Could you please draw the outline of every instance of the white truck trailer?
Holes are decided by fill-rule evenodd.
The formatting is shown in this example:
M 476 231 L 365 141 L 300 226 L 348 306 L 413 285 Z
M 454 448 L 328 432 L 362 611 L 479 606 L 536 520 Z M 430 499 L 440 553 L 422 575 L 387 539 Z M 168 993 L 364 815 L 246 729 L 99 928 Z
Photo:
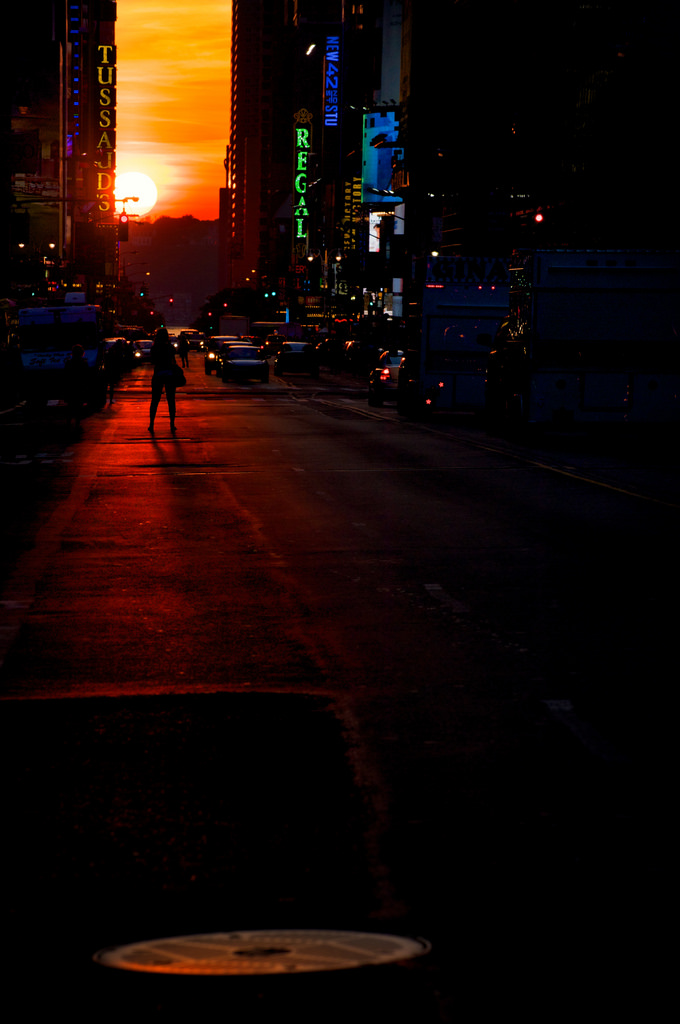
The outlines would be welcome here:
M 432 257 L 428 260 L 422 295 L 422 322 L 419 349 L 408 353 L 400 371 L 398 398 L 398 411 L 408 415 L 438 412 L 482 413 L 485 406 L 485 382 L 488 353 L 497 330 L 508 309 L 508 259 L 496 257 L 460 257 L 449 258 Z
M 583 423 L 635 424 L 680 422 L 680 252 L 538 250 L 516 253 L 510 265 L 510 305 L 488 359 L 487 410 L 495 421 L 566 426 Z
M 219 336 L 247 337 L 250 333 L 250 318 L 246 316 L 236 316 L 222 315 L 219 321 Z

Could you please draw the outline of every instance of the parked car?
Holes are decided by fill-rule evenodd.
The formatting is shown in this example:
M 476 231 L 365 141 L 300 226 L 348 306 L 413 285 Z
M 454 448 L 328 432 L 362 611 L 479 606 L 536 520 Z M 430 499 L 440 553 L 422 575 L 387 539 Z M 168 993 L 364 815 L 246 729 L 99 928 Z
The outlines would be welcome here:
M 284 373 L 299 373 L 308 374 L 315 378 L 319 377 L 319 364 L 314 346 L 308 343 L 298 342 L 285 342 L 281 347 L 275 360 L 274 371 L 278 376 Z
M 396 400 L 398 387 L 399 371 L 404 354 L 401 350 L 393 351 L 385 350 L 379 355 L 377 364 L 369 374 L 368 385 L 368 404 L 374 406 L 381 406 L 386 398 L 392 398 Z
M 364 374 L 369 372 L 372 366 L 376 365 L 376 361 L 379 350 L 372 341 L 363 340 L 356 338 L 349 338 L 344 342 L 343 347 L 342 361 L 344 369 L 348 372 L 355 374 Z
M 221 353 L 222 381 L 236 380 L 243 381 L 251 379 L 256 379 L 264 383 L 269 381 L 269 365 L 258 346 L 250 345 L 236 344 L 225 345 Z
M 214 370 L 219 374 L 221 369 L 220 364 L 220 354 L 223 347 L 228 344 L 237 343 L 240 339 L 236 336 L 215 336 L 206 340 L 204 348 L 204 360 L 205 374 L 210 375 Z

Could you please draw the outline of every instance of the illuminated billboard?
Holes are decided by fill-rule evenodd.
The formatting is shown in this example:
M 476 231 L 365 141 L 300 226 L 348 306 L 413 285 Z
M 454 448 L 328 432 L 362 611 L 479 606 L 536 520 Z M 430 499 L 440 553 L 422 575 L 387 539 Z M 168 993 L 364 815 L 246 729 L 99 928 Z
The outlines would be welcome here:
M 377 205 L 403 202 L 402 198 L 394 193 L 392 187 L 393 160 L 403 158 L 403 149 L 398 146 L 398 136 L 399 124 L 396 111 L 375 111 L 364 115 L 362 158 L 362 202 Z

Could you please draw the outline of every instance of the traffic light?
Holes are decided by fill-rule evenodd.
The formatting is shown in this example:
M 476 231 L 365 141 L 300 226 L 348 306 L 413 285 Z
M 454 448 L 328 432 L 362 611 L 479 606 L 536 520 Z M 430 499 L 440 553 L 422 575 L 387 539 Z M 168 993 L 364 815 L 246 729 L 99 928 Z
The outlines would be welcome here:
M 128 242 L 128 232 L 129 218 L 126 213 L 121 213 L 119 217 L 118 230 L 118 242 Z

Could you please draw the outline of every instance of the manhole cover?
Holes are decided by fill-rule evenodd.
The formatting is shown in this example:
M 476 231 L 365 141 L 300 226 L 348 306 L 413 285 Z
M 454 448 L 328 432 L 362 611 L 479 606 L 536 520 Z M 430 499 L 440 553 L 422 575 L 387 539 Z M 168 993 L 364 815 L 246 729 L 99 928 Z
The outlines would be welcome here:
M 101 950 L 94 955 L 94 960 L 102 965 L 135 971 L 189 975 L 249 975 L 282 974 L 335 970 L 382 964 L 413 958 L 428 952 L 431 945 L 425 940 L 392 935 L 342 931 L 314 930 L 258 930 L 192 935 L 157 939 Z

